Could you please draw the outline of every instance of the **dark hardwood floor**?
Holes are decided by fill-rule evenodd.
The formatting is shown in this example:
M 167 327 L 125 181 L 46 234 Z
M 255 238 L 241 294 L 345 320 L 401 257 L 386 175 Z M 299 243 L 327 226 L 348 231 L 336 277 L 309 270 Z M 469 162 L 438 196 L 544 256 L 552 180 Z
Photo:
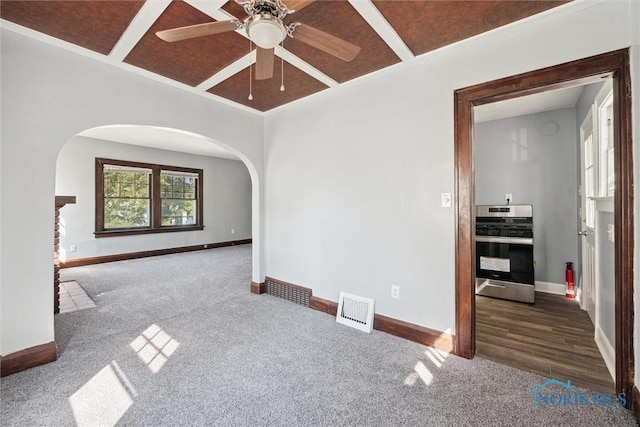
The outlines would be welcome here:
M 563 381 L 570 379 L 573 385 L 599 392 L 615 392 L 615 384 L 602 358 L 594 340 L 594 328 L 586 312 L 581 309 L 576 301 L 568 299 L 563 296 L 536 292 L 536 304 L 521 303 L 480 296 L 476 296 L 476 356 L 520 369 Z

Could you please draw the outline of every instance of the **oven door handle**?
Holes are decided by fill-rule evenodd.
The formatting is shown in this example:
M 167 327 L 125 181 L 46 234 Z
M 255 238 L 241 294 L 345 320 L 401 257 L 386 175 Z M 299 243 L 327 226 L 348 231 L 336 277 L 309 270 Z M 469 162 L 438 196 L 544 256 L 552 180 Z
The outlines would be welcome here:
M 511 244 L 533 245 L 533 238 L 527 238 L 505 237 L 483 236 L 476 236 L 475 238 L 476 242 L 496 243 Z

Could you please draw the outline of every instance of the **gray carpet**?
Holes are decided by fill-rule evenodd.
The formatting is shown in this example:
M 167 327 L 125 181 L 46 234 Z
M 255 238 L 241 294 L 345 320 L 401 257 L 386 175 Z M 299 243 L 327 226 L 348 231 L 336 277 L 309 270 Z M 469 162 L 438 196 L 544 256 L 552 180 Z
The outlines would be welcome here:
M 226 425 L 383 425 L 581 425 L 635 425 L 632 413 L 619 407 L 593 406 L 533 406 L 532 389 L 546 380 L 542 377 L 480 359 L 464 360 L 378 331 L 368 334 L 337 324 L 331 316 L 267 295 L 249 294 L 251 255 L 248 245 L 62 270 L 62 280 L 77 280 L 98 307 L 56 316 L 56 339 L 60 348 L 59 361 L 1 379 L 2 426 L 66 425 Z

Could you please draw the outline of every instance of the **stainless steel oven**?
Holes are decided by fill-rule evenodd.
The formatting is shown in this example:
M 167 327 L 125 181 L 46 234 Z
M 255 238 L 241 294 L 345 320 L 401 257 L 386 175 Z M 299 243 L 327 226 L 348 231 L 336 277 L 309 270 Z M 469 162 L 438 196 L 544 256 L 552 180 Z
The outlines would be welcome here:
M 481 205 L 476 207 L 476 294 L 517 301 L 535 303 L 533 243 L 533 210 L 532 205 Z

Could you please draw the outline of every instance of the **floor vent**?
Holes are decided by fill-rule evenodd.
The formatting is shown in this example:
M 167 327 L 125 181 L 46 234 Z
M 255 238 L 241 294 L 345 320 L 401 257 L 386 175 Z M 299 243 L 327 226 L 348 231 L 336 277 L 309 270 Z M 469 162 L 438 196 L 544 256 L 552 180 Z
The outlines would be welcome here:
M 350 294 L 341 291 L 339 297 L 338 309 L 336 319 L 337 322 L 357 329 L 369 333 L 373 330 L 374 301 L 375 300 Z
M 311 289 L 280 281 L 267 277 L 265 280 L 265 293 L 308 307 L 309 307 L 310 299 L 312 295 Z

